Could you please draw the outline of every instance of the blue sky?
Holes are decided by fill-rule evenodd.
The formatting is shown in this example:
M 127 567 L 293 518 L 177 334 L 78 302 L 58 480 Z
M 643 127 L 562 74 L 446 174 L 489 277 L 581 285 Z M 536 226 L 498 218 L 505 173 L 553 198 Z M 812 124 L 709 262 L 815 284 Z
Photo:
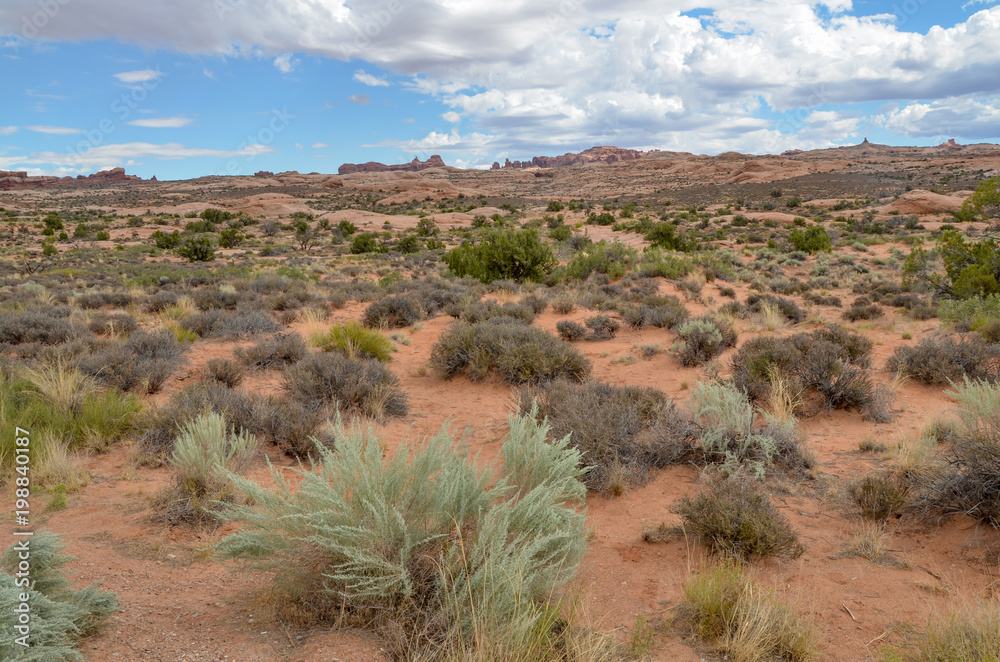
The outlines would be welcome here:
M 952 137 L 964 142 L 1000 142 L 1000 0 L 949 3 L 935 0 L 700 0 L 511 0 L 503 4 L 457 0 L 155 0 L 5 0 L 0 7 L 0 169 L 76 176 L 119 165 L 146 178 L 177 179 L 213 174 L 251 174 L 259 169 L 334 172 L 342 162 L 399 162 L 440 153 L 451 166 L 486 167 L 495 160 L 559 154 L 601 144 L 713 154 L 725 151 L 765 153 L 872 142 L 932 145 Z

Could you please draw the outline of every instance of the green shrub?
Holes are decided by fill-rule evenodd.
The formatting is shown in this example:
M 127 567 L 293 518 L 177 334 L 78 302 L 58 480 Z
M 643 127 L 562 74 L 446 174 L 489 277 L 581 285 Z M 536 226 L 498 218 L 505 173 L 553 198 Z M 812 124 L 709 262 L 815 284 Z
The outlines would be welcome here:
M 582 280 L 586 279 L 591 273 L 603 273 L 613 280 L 621 278 L 631 268 L 638 262 L 638 254 L 636 250 L 618 242 L 608 242 L 603 240 L 595 244 L 589 244 L 574 255 L 565 269 L 566 277 Z
M 219 555 L 272 573 L 286 600 L 313 614 L 318 622 L 350 622 L 382 631 L 394 657 L 412 659 L 507 659 L 551 661 L 566 659 L 564 621 L 550 618 L 555 608 L 547 605 L 556 588 L 571 579 L 585 551 L 585 514 L 578 509 L 585 497 L 579 451 L 568 447 L 568 439 L 547 442 L 547 427 L 528 415 L 510 418 L 510 431 L 502 447 L 503 467 L 498 475 L 477 470 L 464 446 L 457 447 L 446 429 L 416 448 L 402 445 L 388 461 L 372 431 L 336 429 L 337 453 L 321 450 L 321 463 L 312 470 L 299 470 L 295 488 L 275 471 L 276 490 L 270 492 L 253 481 L 230 475 L 235 484 L 257 507 L 231 506 L 227 518 L 246 524 L 214 547 Z
M 371 233 L 362 233 L 354 237 L 351 244 L 350 251 L 353 254 L 364 254 L 368 253 L 379 252 L 380 248 L 375 234 Z
M 536 229 L 515 230 L 511 229 L 491 229 L 485 231 L 476 243 L 462 245 L 445 254 L 445 260 L 450 271 L 458 276 L 471 276 L 485 283 L 500 279 L 540 281 L 556 266 L 557 261 L 550 247 L 540 238 Z
M 390 370 L 374 359 L 355 360 L 340 354 L 324 354 L 309 355 L 285 370 L 286 381 L 284 387 L 290 397 L 307 408 L 318 409 L 334 406 L 343 411 L 358 412 L 376 420 L 382 421 L 389 417 L 405 416 L 408 410 L 406 395 L 398 385 L 399 380 Z
M 662 392 L 652 388 L 617 386 L 595 381 L 577 384 L 564 380 L 556 380 L 540 386 L 524 388 L 519 395 L 520 411 L 525 413 L 537 404 L 537 413 L 547 421 L 555 438 L 569 436 L 572 445 L 581 451 L 584 463 L 590 467 L 584 479 L 589 489 L 620 495 L 628 485 L 645 483 L 653 470 L 688 459 L 691 454 L 695 430 L 691 422 L 675 404 Z
M 684 237 L 678 230 L 676 223 L 672 222 L 660 222 L 653 225 L 645 234 L 646 240 L 653 246 L 664 249 L 685 252 L 690 252 L 697 249 L 697 242 L 693 236 Z
M 454 323 L 440 337 L 432 349 L 431 366 L 447 378 L 462 373 L 475 382 L 486 378 L 492 373 L 496 373 L 510 384 L 536 383 L 562 377 L 582 382 L 590 373 L 590 362 L 572 346 L 539 329 L 515 322 L 499 318 L 491 321 L 469 324 L 460 321 Z
M 191 262 L 201 262 L 214 260 L 215 254 L 212 240 L 207 236 L 202 235 L 198 236 L 186 237 L 175 249 L 175 253 Z
M 11 661 L 38 662 L 65 662 L 84 659 L 75 649 L 79 639 L 95 633 L 110 615 L 119 610 L 115 594 L 98 589 L 98 583 L 76 590 L 71 588 L 68 580 L 62 575 L 63 567 L 73 559 L 64 554 L 65 546 L 57 534 L 41 531 L 30 538 L 31 587 L 27 589 L 19 584 L 20 580 L 16 578 L 21 551 L 17 543 L 7 548 L 0 559 L 0 627 L 6 633 L 0 642 L 0 659 Z M 30 646 L 22 646 L 16 639 L 24 634 L 19 631 L 19 612 L 15 611 L 22 603 L 21 596 L 28 592 L 30 609 L 30 633 L 26 639 Z
M 828 252 L 832 250 L 832 242 L 829 234 L 821 225 L 815 225 L 805 229 L 795 228 L 789 233 L 789 241 L 796 250 L 803 251 L 811 254 L 819 252 Z
M 220 247 L 229 249 L 237 247 L 245 241 L 245 236 L 236 228 L 229 229 L 223 230 L 220 233 L 219 243 Z
M 963 203 L 962 211 L 971 213 L 986 220 L 1000 218 L 1000 176 L 984 180 L 978 185 L 973 195 Z
M 804 550 L 790 524 L 774 507 L 756 483 L 739 477 L 711 480 L 707 488 L 695 497 L 683 497 L 674 509 L 684 520 L 685 526 L 694 532 L 704 544 L 714 551 L 744 562 L 770 556 L 797 558 Z
M 761 589 L 752 579 L 745 568 L 733 562 L 724 562 L 703 570 L 685 583 L 682 613 L 696 635 L 705 640 L 726 659 L 735 662 L 759 662 L 770 659 L 779 659 L 791 662 L 808 662 L 818 657 L 811 627 L 772 592 Z
M 347 220 L 342 220 L 338 223 L 337 228 L 343 235 L 348 236 L 353 235 L 356 231 L 356 226 L 351 222 Z
M 386 336 L 377 331 L 366 328 L 356 321 L 351 320 L 342 324 L 334 325 L 326 332 L 310 339 L 312 343 L 325 351 L 338 351 L 353 359 L 375 359 L 383 363 L 390 360 L 393 349 L 393 344 Z

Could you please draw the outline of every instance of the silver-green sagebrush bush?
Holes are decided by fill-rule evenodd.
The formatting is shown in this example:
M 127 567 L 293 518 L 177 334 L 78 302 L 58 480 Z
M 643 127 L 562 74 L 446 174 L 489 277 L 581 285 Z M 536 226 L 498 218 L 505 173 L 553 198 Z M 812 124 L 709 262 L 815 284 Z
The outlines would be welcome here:
M 585 551 L 585 515 L 579 507 L 586 496 L 580 452 L 569 446 L 569 438 L 547 442 L 549 427 L 532 412 L 510 418 L 510 430 L 502 448 L 502 468 L 491 465 L 480 471 L 465 445 L 457 444 L 445 426 L 436 436 L 416 446 L 404 445 L 387 460 L 373 431 L 336 424 L 336 452 L 320 447 L 320 461 L 290 480 L 273 470 L 276 489 L 271 490 L 231 473 L 230 479 L 256 506 L 230 505 L 225 516 L 247 525 L 214 546 L 218 554 L 273 573 L 292 599 L 329 607 L 328 620 L 349 611 L 358 623 L 382 631 L 398 658 L 554 659 L 567 629 L 549 599 L 574 574 Z
M 107 617 L 118 610 L 115 594 L 98 589 L 96 583 L 75 591 L 62 573 L 62 567 L 72 559 L 64 554 L 65 547 L 58 535 L 47 532 L 38 532 L 29 541 L 32 584 L 30 590 L 16 584 L 17 578 L 13 575 L 17 570 L 20 550 L 11 545 L 0 558 L 0 629 L 5 634 L 0 640 L 0 659 L 13 662 L 59 662 L 84 659 L 74 648 L 79 639 L 96 631 Z M 30 631 L 27 648 L 16 642 L 15 626 L 19 624 L 19 613 L 15 610 L 21 603 L 21 593 L 30 593 Z

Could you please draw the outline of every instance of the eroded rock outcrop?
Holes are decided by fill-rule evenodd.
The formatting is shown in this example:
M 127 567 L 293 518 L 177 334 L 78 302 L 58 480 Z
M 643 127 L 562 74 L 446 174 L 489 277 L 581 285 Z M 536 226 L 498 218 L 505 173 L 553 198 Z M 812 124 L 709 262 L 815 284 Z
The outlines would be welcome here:
M 340 166 L 337 173 L 342 175 L 360 172 L 417 171 L 435 167 L 442 167 L 446 165 L 443 160 L 439 155 L 433 155 L 425 161 L 421 161 L 415 157 L 410 163 L 388 165 L 377 162 L 369 162 L 361 164 L 354 164 L 346 163 Z
M 0 171 L 0 190 L 8 190 L 20 188 L 56 187 L 67 186 L 80 186 L 138 181 L 143 181 L 139 176 L 126 174 L 125 169 L 119 167 L 88 175 L 79 175 L 75 177 L 65 177 L 43 176 L 29 177 L 25 171 Z

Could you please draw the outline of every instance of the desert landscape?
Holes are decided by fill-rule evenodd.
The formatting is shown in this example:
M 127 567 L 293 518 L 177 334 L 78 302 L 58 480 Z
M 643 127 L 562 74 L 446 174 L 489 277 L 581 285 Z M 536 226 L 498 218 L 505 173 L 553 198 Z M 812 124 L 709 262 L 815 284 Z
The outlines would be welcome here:
M 170 181 L 143 180 L 120 169 L 73 179 L 0 171 L 0 471 L 8 501 L 24 498 L 47 598 L 34 606 L 35 658 L 2 641 L 3 659 L 176 660 L 880 660 L 989 660 L 1000 650 L 1000 537 L 1000 247 L 1000 145 L 895 147 L 865 142 L 855 146 L 769 155 L 645 152 L 608 146 L 477 170 L 448 167 L 437 157 L 400 164 L 345 164 L 338 175 L 289 172 Z M 0 620 L 13 629 L 18 592 L 10 584 Z M 8 550 L 1 565 L 12 582 L 18 561 Z M 28 528 L 10 512 L 2 535 Z

